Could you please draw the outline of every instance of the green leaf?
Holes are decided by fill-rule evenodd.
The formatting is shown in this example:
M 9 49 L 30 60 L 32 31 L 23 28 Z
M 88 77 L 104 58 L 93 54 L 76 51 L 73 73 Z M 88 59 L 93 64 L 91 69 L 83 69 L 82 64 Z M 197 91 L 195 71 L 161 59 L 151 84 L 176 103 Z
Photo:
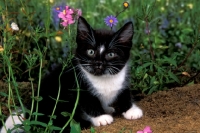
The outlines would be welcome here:
M 25 125 L 24 127 L 25 131 L 30 131 L 31 127 L 30 125 Z
M 31 121 L 30 124 L 33 125 L 39 125 L 45 127 L 47 127 L 47 124 L 42 122 L 36 121 Z
M 153 93 L 155 91 L 157 91 L 158 85 L 154 85 L 156 86 L 152 86 L 149 91 L 148 94 L 149 95 Z
M 148 76 L 148 74 L 146 73 L 143 78 L 143 80 L 147 78 Z
M 141 65 L 143 66 L 140 67 L 145 68 L 153 64 L 152 62 L 148 62 Z
M 39 102 L 40 101 L 43 99 L 40 95 L 39 97 L 34 97 L 35 100 Z
M 70 126 L 71 128 L 70 133 L 81 133 L 81 129 L 80 124 L 76 122 L 73 120 L 70 122 Z
M 36 112 L 32 112 L 34 113 L 31 115 L 43 116 L 44 114 Z
M 156 81 L 156 80 L 155 76 L 153 76 L 150 81 L 150 85 L 154 85 L 154 81 Z
M 5 92 L 0 92 L 0 95 L 6 97 L 8 97 L 8 94 L 4 93 Z
M 168 62 L 168 63 L 173 65 L 176 66 L 177 66 L 177 65 L 176 61 L 171 58 L 165 57 L 164 58 L 163 62 L 164 61 Z
M 49 116 L 50 118 L 55 119 L 58 117 L 55 115 L 52 116 Z
M 62 100 L 58 100 L 59 103 L 60 102 L 67 102 L 69 101 Z M 49 95 L 50 98 L 56 101 L 57 101 L 56 99 L 50 96 Z
M 71 116 L 71 113 L 67 112 L 61 112 L 61 116 L 62 115 L 65 117 Z
M 62 130 L 62 128 L 55 126 L 50 126 L 49 129 L 52 130 Z
M 180 83 L 180 82 L 176 75 L 171 72 L 170 70 L 168 73 L 168 74 L 170 77 L 171 78 L 178 83 Z
M 188 85 L 193 85 L 194 84 L 194 80 L 190 82 L 186 85 L 190 86 Z
M 29 125 L 30 125 L 30 121 L 31 120 L 27 119 L 23 121 L 22 120 L 23 125 L 26 125 L 24 126 Z
M 7 133 L 11 133 L 13 132 L 9 129 L 8 128 Z
M 91 126 L 90 131 L 91 133 L 95 133 L 96 132 L 94 128 L 92 127 Z
M 193 29 L 189 28 L 183 28 L 182 31 L 185 35 L 186 34 L 193 32 Z

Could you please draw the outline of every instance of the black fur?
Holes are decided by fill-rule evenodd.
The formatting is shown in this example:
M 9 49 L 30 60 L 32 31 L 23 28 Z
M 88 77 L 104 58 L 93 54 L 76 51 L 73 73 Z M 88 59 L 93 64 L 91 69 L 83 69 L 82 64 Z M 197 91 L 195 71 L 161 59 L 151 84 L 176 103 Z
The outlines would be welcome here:
M 75 57 L 72 62 L 78 77 L 78 81 L 81 89 L 79 103 L 74 118 L 76 121 L 81 123 L 82 128 L 88 127 L 90 124 L 90 122 L 86 121 L 81 118 L 83 111 L 90 115 L 94 117 L 105 114 L 105 112 L 101 105 L 100 101 L 97 96 L 92 93 L 88 88 L 91 88 L 91 85 L 87 82 L 85 80 L 78 65 L 80 65 L 87 71 L 97 76 L 108 74 L 112 75 L 116 74 L 124 67 L 128 60 L 130 55 L 130 50 L 132 46 L 133 27 L 131 22 L 129 22 L 116 32 L 109 30 L 93 30 L 84 18 L 80 17 L 78 21 L 77 32 L 77 47 Z M 62 75 L 60 80 L 61 86 L 60 99 L 66 102 L 59 102 L 56 109 L 55 115 L 57 116 L 55 120 L 53 120 L 54 125 L 61 127 L 66 123 L 69 117 L 65 117 L 61 115 L 61 112 L 67 112 L 71 113 L 75 103 L 77 94 L 76 90 L 77 86 L 75 80 L 74 71 L 71 67 L 65 69 Z M 51 115 L 55 102 L 52 98 L 56 99 L 58 92 L 59 81 L 58 78 L 60 73 L 62 69 L 62 65 L 53 72 L 45 78 L 43 80 L 41 86 L 41 91 L 40 93 L 43 99 L 43 100 L 39 102 L 39 112 L 45 114 L 45 116 L 39 116 L 39 121 L 48 122 L 49 120 L 48 115 Z M 120 114 L 126 111 L 130 108 L 132 103 L 130 94 L 128 86 L 129 86 L 129 77 L 127 73 L 127 78 L 122 91 L 118 93 L 117 99 L 111 104 L 115 109 L 115 113 Z M 87 56 L 88 49 L 94 49 L 95 54 L 91 56 Z M 103 45 L 105 46 L 105 50 L 103 53 L 99 53 L 99 48 Z M 114 57 L 107 57 L 109 53 L 115 53 Z M 108 66 L 115 66 L 109 68 L 113 70 L 107 70 Z
M 38 116 L 38 120 L 43 122 L 48 123 L 50 118 L 49 117 L 52 113 L 58 93 L 60 82 L 60 94 L 59 101 L 57 105 L 55 113 L 56 119 L 52 119 L 54 126 L 63 127 L 70 117 L 61 116 L 61 112 L 67 112 L 71 113 L 74 107 L 75 102 L 77 97 L 77 85 L 75 76 L 74 72 L 76 73 L 78 81 L 80 88 L 80 93 L 79 102 L 74 117 L 75 121 L 80 122 L 82 128 L 86 128 L 90 126 L 91 123 L 88 120 L 87 116 L 96 117 L 105 114 L 109 114 L 113 115 L 120 114 L 120 115 L 130 109 L 132 105 L 132 101 L 129 88 L 129 84 L 130 80 L 129 75 L 129 69 L 125 69 L 126 73 L 122 85 L 122 87 L 117 90 L 116 96 L 108 106 L 109 107 L 113 107 L 115 111 L 111 112 L 106 111 L 102 104 L 102 99 L 100 100 L 102 94 L 98 94 L 97 88 L 87 79 L 83 71 L 86 71 L 96 77 L 100 76 L 105 75 L 113 76 L 119 73 L 124 67 L 128 67 L 127 63 L 129 59 L 131 47 L 132 47 L 133 27 L 132 22 L 128 22 L 120 29 L 116 32 L 109 30 L 93 30 L 83 17 L 80 17 L 78 21 L 77 30 L 77 39 L 76 37 L 77 47 L 74 59 L 70 62 L 70 67 L 64 69 L 59 82 L 59 76 L 62 70 L 62 65 L 60 66 L 42 80 L 41 86 L 40 95 L 43 99 L 39 103 L 39 113 L 46 114 L 43 116 Z M 69 128 L 68 128 L 63 132 L 67 132 Z

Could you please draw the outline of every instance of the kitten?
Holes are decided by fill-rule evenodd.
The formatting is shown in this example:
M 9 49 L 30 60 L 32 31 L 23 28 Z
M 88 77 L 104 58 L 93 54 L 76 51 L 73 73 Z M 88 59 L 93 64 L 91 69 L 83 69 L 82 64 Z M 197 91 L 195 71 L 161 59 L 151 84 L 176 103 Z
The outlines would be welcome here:
M 126 119 L 137 119 L 143 116 L 142 110 L 133 103 L 131 98 L 130 89 L 129 91 L 130 83 L 129 63 L 130 51 L 132 46 L 133 28 L 132 22 L 128 22 L 120 29 L 116 32 L 109 30 L 93 30 L 92 28 L 82 16 L 78 20 L 76 41 L 77 45 L 75 56 L 72 62 L 76 72 L 78 81 L 80 88 L 80 97 L 74 118 L 76 121 L 80 122 L 82 127 L 86 127 L 91 124 L 94 126 L 99 126 L 111 124 L 113 121 L 113 115 L 120 114 Z M 52 123 L 56 126 L 62 127 L 67 121 L 69 117 L 65 117 L 61 115 L 61 112 L 69 112 L 71 113 L 75 103 L 77 94 L 76 87 L 77 89 L 74 72 L 72 68 L 66 68 L 63 72 L 60 82 L 61 84 L 61 91 L 59 99 L 61 100 L 58 104 L 55 112 L 56 118 Z M 48 115 L 51 115 L 55 102 L 58 92 L 59 81 L 58 78 L 63 66 L 61 66 L 45 78 L 43 80 L 41 86 L 41 95 L 43 100 L 39 102 L 39 113 L 46 114 L 43 116 L 38 116 L 38 120 L 47 123 L 49 119 Z

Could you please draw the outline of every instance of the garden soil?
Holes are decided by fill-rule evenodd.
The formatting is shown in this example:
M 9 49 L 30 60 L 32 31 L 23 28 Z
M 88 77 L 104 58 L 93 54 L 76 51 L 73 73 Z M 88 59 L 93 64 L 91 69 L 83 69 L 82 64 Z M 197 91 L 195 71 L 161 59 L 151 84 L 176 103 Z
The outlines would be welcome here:
M 137 105 L 141 107 L 144 111 L 144 115 L 141 119 L 133 120 L 127 120 L 121 117 L 115 117 L 113 123 L 107 126 L 95 127 L 96 133 L 135 133 L 139 130 L 143 130 L 146 126 L 150 126 L 154 133 L 200 133 L 200 84 L 193 85 L 182 87 L 173 88 L 169 90 L 165 91 L 159 91 L 150 95 L 146 95 L 140 94 L 136 95 L 136 100 Z M 22 89 L 22 95 L 26 100 L 32 94 L 26 89 Z M 31 84 L 23 83 L 20 85 L 23 88 L 29 88 Z M 0 81 L 0 91 L 4 91 L 5 88 Z M 5 102 L 6 99 L 0 95 L 0 102 Z M 4 114 L 8 114 L 7 108 L 2 107 Z M 83 133 L 90 133 L 90 130 L 82 130 Z
M 187 86 L 184 87 L 174 88 L 167 91 L 161 91 L 154 93 L 151 95 L 140 95 L 141 100 L 136 103 L 142 108 L 144 112 L 144 116 L 140 119 L 136 120 L 127 120 L 121 117 L 115 118 L 113 123 L 107 126 L 96 127 L 95 129 L 97 133 L 135 133 L 139 130 L 143 130 L 146 126 L 150 126 L 154 133 L 200 133 L 200 83 L 195 85 Z M 82 133 L 89 133 L 91 130 L 83 130 Z

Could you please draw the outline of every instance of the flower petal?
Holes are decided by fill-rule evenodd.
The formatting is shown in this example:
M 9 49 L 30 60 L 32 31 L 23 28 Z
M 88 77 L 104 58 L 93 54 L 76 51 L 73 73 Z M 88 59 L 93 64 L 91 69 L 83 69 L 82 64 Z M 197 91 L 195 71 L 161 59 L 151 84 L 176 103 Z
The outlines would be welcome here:
M 118 23 L 117 18 L 111 15 L 112 16 L 107 16 L 104 20 L 107 26 L 113 27 L 112 26 L 117 24 Z
M 150 127 L 151 126 L 146 126 L 143 131 L 148 133 L 152 133 L 152 131 Z
M 138 131 L 136 132 L 138 133 L 145 133 L 141 130 L 140 130 Z

